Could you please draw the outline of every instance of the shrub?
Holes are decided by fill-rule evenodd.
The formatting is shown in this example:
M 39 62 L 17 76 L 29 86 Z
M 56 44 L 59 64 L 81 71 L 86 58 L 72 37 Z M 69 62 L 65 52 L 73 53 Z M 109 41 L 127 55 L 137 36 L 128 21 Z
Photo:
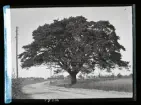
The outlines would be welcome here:
M 12 79 L 12 97 L 13 99 L 17 99 L 19 95 L 21 92 L 21 79 Z
M 80 78 L 78 79 L 84 79 L 84 78 L 81 73 L 78 77 Z
M 116 76 L 119 78 L 123 77 L 122 76 L 120 73 Z
M 59 75 L 55 77 L 58 79 L 64 79 L 64 76 L 63 75 Z
M 23 78 L 20 78 L 16 79 L 12 79 L 12 99 L 29 99 L 29 96 L 26 94 L 22 92 L 22 83 L 24 79 Z
M 69 74 L 66 78 L 69 79 L 71 78 Z
M 111 78 L 114 78 L 116 76 L 113 74 L 112 73 Z

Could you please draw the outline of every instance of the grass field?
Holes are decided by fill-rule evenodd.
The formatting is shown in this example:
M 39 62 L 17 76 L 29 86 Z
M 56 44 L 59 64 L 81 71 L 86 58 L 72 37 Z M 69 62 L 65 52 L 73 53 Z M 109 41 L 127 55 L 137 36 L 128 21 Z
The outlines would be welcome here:
M 82 80 L 78 80 L 76 84 L 71 86 L 69 86 L 67 85 L 71 82 L 67 80 L 59 80 L 52 83 L 52 85 L 54 85 L 66 87 L 77 88 L 92 89 L 96 89 L 109 91 L 113 91 L 128 92 L 132 92 L 132 86 L 133 88 L 132 82 L 132 78 L 122 78 L 118 79 L 118 78 L 113 79 L 107 78 L 108 79 L 102 78 L 98 78 L 96 79 Z
M 29 99 L 29 98 L 28 94 L 23 93 L 22 91 L 22 87 L 26 85 L 31 84 L 37 83 L 45 81 L 46 80 L 36 79 L 32 79 L 34 80 L 24 78 L 21 78 L 17 79 L 12 79 L 12 99 Z

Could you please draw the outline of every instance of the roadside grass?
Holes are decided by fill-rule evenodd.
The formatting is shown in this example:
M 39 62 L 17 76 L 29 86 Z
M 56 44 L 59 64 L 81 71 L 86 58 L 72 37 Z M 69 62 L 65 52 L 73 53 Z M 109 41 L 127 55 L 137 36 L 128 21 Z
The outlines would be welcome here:
M 22 79 L 12 79 L 12 99 L 27 99 L 30 97 L 28 95 L 22 92 Z
M 29 85 L 29 84 L 33 84 L 43 82 L 48 80 L 42 79 L 35 79 L 37 78 L 33 79 L 30 79 L 24 78 L 22 82 L 22 86 Z
M 133 87 L 132 82 L 132 78 L 97 78 L 93 79 L 81 80 L 78 79 L 77 83 L 71 86 L 68 84 L 70 84 L 70 80 L 61 80 L 53 81 L 55 82 L 51 84 L 54 85 L 55 85 L 63 87 L 72 88 L 78 88 L 91 89 L 95 89 L 108 91 L 112 91 L 127 92 L 132 92 L 133 89 L 131 88 Z
M 22 87 L 26 85 L 37 83 L 45 81 L 45 80 L 36 79 L 32 79 L 31 81 L 31 79 L 23 78 L 20 78 L 16 79 L 12 79 L 12 99 L 30 99 L 29 95 L 22 92 Z

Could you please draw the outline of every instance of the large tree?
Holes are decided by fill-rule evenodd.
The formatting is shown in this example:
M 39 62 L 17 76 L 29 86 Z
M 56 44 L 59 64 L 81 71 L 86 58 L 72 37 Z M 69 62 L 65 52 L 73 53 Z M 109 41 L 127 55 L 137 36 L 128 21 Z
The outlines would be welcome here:
M 69 73 L 71 77 L 71 84 L 75 84 L 77 80 L 76 78 L 76 74 L 81 71 L 82 72 L 88 73 L 92 72 L 95 68 L 95 67 L 99 67 L 101 70 L 106 69 L 108 70 L 113 69 L 116 67 L 128 67 L 129 62 L 125 61 L 122 60 L 120 51 L 121 49 L 125 51 L 125 47 L 118 43 L 119 37 L 120 36 L 117 36 L 115 31 L 115 27 L 107 21 L 96 21 L 98 22 L 91 21 L 87 21 L 86 17 L 80 16 L 75 16 L 77 17 L 73 17 L 65 18 L 61 20 L 54 20 L 54 22 L 50 24 L 44 24 L 43 26 L 39 26 L 36 30 L 34 30 L 32 34 L 34 41 L 30 44 L 24 46 L 22 47 L 26 50 L 22 53 L 18 55 L 21 60 L 22 64 L 22 68 L 29 68 L 33 66 L 42 65 L 40 64 L 48 65 L 48 63 L 54 63 L 60 66 L 61 68 Z

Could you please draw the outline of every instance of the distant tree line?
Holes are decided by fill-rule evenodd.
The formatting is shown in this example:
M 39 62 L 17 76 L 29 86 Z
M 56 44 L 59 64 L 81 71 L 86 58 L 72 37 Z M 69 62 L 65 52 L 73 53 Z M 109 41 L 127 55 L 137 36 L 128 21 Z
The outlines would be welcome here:
M 120 74 L 122 73 L 118 73 L 118 74 L 116 77 L 114 74 L 107 76 L 100 75 L 96 76 L 86 76 L 86 78 L 83 78 L 85 77 L 81 74 L 77 77 L 80 79 L 88 79 L 101 78 L 127 78 L 132 77 L 133 74 L 123 76 L 123 75 Z M 65 77 L 64 75 L 55 75 L 57 76 L 52 76 L 47 79 L 71 79 L 71 76 L 69 75 Z

